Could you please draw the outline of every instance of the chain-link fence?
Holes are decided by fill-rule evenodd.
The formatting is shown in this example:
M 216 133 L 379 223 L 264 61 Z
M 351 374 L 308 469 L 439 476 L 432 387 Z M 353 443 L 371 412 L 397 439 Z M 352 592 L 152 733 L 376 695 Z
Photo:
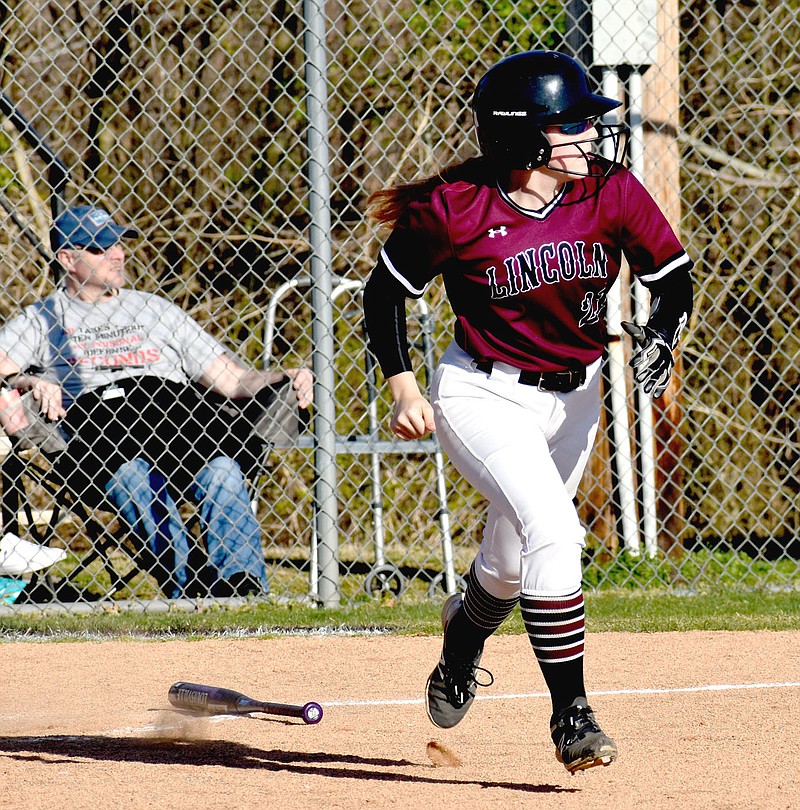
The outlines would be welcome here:
M 312 423 L 289 448 L 260 446 L 242 463 L 246 484 L 210 472 L 203 425 L 180 452 L 121 483 L 118 452 L 135 431 L 96 429 L 88 443 L 93 464 L 54 464 L 55 454 L 24 448 L 9 426 L 3 468 L 3 531 L 68 552 L 65 558 L 31 575 L 7 549 L 0 563 L 4 594 L 26 587 L 13 603 L 111 599 L 166 606 L 172 598 L 221 598 L 260 590 L 258 563 L 241 549 L 257 546 L 273 598 L 317 598 L 327 605 L 390 594 L 438 595 L 460 586 L 480 539 L 485 503 L 448 466 L 433 438 L 403 446 L 387 432 L 388 394 L 365 351 L 360 293 L 383 239 L 363 217 L 365 197 L 381 187 L 421 177 L 476 152 L 470 105 L 476 79 L 504 54 L 551 47 L 580 57 L 603 92 L 618 97 L 631 132 L 628 160 L 665 210 L 695 262 L 696 304 L 683 344 L 677 382 L 652 409 L 629 385 L 619 342 L 610 343 L 602 429 L 577 501 L 588 533 L 586 585 L 694 588 L 730 583 L 780 588 L 795 587 L 798 569 L 798 333 L 797 268 L 800 2 L 667 0 L 518 2 L 404 0 L 393 2 L 266 3 L 259 0 L 12 2 L 2 4 L 2 72 L 0 317 L 6 328 L 23 309 L 51 297 L 60 267 L 52 261 L 51 224 L 64 205 L 96 205 L 141 234 L 126 244 L 129 288 L 155 294 L 177 306 L 155 320 L 167 346 L 186 339 L 179 309 L 240 358 L 243 368 L 314 366 L 317 383 Z M 53 315 L 48 340 L 72 340 L 73 362 L 155 372 L 141 341 L 152 338 L 138 309 L 125 323 L 99 324 L 94 315 Z M 436 285 L 411 314 L 411 337 L 422 382 L 449 339 L 450 314 Z M 624 286 L 608 327 L 644 311 L 638 292 Z M 106 411 L 123 402 L 143 413 L 135 396 L 111 380 L 98 397 Z M 204 338 L 180 358 L 202 378 Z M 235 437 L 240 414 L 213 402 Z M 96 497 L 73 485 L 76 467 Z M 149 501 L 136 500 L 132 480 L 145 487 Z M 250 573 L 243 590 L 230 572 Z M 225 505 L 214 502 L 212 487 L 225 491 Z

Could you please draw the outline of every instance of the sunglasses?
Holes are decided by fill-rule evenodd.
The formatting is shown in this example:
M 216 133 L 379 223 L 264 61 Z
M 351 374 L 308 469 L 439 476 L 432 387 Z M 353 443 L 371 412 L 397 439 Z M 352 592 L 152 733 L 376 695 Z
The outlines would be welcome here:
M 103 248 L 96 246 L 76 246 L 75 250 L 80 250 L 89 254 L 97 256 L 101 256 L 107 253 L 110 248 Z
M 561 134 L 568 135 L 574 135 L 583 134 L 595 126 L 595 119 L 588 119 L 588 120 L 573 122 L 569 122 L 555 125 Z

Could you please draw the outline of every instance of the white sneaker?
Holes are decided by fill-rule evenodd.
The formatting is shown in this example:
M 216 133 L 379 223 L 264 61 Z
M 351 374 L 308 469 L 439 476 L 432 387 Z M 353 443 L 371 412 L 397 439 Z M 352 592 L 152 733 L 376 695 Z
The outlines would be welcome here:
M 63 560 L 67 555 L 66 550 L 44 546 L 24 540 L 9 532 L 0 537 L 0 575 L 11 576 L 17 576 L 43 569 Z

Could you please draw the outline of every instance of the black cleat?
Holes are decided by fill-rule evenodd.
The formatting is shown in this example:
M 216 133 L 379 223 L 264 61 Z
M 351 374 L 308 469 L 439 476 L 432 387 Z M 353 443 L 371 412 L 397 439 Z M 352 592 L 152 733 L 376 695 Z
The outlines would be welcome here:
M 556 757 L 571 774 L 600 765 L 610 765 L 618 756 L 617 744 L 601 730 L 597 724 L 594 715 L 585 698 L 579 697 L 568 707 L 559 711 L 552 716 L 550 723 L 551 736 L 556 747 Z
M 473 702 L 477 686 L 490 686 L 493 682 L 493 676 L 489 671 L 478 666 L 482 653 L 482 648 L 473 659 L 458 659 L 447 655 L 443 644 L 442 652 L 438 665 L 427 680 L 425 701 L 427 713 L 432 723 L 441 728 L 450 728 L 458 724 L 466 714 Z M 442 609 L 442 625 L 445 632 L 449 623 L 460 608 L 463 600 L 461 594 L 454 594 L 447 599 Z M 481 683 L 475 678 L 478 671 L 486 673 L 489 682 Z

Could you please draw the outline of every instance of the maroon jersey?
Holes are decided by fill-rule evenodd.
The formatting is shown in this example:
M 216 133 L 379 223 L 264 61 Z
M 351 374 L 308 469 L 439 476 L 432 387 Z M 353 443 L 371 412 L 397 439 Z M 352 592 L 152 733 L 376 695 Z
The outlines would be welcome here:
M 420 297 L 432 279 L 441 273 L 456 320 L 455 339 L 474 359 L 502 361 L 524 370 L 549 371 L 590 364 L 600 356 L 607 340 L 605 317 L 606 295 L 619 274 L 623 254 L 642 283 L 659 282 L 675 270 L 686 273 L 692 263 L 653 198 L 627 169 L 621 167 L 608 178 L 587 178 L 566 183 L 557 197 L 543 209 L 535 211 L 519 208 L 501 188 L 462 181 L 440 184 L 427 201 L 412 203 L 386 242 L 380 258 L 412 297 Z

